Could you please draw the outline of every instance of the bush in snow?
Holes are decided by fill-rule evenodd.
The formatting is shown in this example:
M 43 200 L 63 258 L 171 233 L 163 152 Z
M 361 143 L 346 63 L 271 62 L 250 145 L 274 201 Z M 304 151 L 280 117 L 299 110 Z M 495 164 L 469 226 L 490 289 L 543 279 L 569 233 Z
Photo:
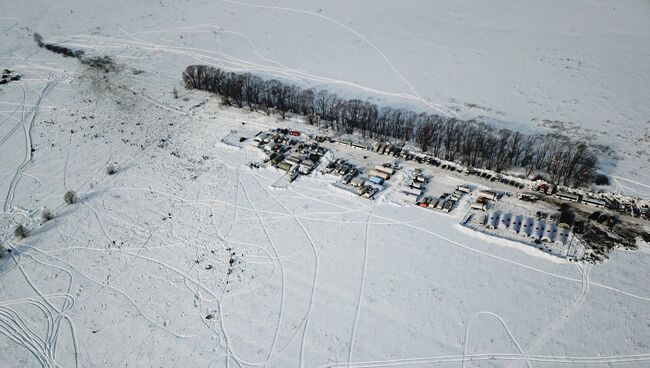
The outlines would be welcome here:
M 43 222 L 46 222 L 52 220 L 54 217 L 54 215 L 52 211 L 46 208 L 44 208 L 41 215 L 42 217 Z
M 73 204 L 77 202 L 78 198 L 76 192 L 69 190 L 69 191 L 65 193 L 64 198 L 65 202 L 68 204 Z
M 109 175 L 113 175 L 118 172 L 117 167 L 114 163 L 110 163 L 106 168 L 106 173 Z
M 29 234 L 28 230 L 24 225 L 20 224 L 19 224 L 16 229 L 15 228 L 14 234 L 16 237 L 21 239 L 26 238 Z

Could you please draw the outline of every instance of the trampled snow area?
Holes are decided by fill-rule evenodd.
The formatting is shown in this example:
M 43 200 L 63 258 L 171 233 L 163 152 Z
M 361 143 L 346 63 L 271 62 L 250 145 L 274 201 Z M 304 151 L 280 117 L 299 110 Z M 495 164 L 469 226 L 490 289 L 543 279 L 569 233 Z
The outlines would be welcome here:
M 640 367 L 650 365 L 650 286 L 647 281 L 650 259 L 647 247 L 635 252 L 616 250 L 607 262 L 595 266 L 559 261 L 523 245 L 471 232 L 457 224 L 464 213 L 442 214 L 380 199 L 371 202 L 332 187 L 334 178 L 316 174 L 283 186 L 275 185 L 284 173 L 271 168 L 251 169 L 245 164 L 262 160 L 262 152 L 236 140 L 279 125 L 307 129 L 299 123 L 220 106 L 209 94 L 183 91 L 179 75 L 188 63 L 207 63 L 292 79 L 298 83 L 331 88 L 345 94 L 371 96 L 383 101 L 471 116 L 486 115 L 518 128 L 536 128 L 541 119 L 564 121 L 573 133 L 612 145 L 623 157 L 616 167 L 619 189 L 633 195 L 648 195 L 648 106 L 649 6 L 646 2 L 604 3 L 578 2 L 419 3 L 335 2 L 330 3 L 144 2 L 134 5 L 125 2 L 3 3 L 1 64 L 25 76 L 0 88 L 0 240 L 13 250 L 0 259 L 0 367 L 246 367 L 346 367 L 424 366 L 447 367 L 553 367 L 557 366 Z M 40 32 L 47 39 L 113 56 L 124 67 L 119 73 L 102 73 L 36 47 L 31 32 Z M 17 223 L 29 224 L 30 236 L 20 241 L 12 236 Z M 66 206 L 62 194 L 74 189 L 81 200 Z M 52 208 L 55 218 L 41 225 L 41 208 Z M 108 162 L 119 164 L 116 175 L 106 175 Z

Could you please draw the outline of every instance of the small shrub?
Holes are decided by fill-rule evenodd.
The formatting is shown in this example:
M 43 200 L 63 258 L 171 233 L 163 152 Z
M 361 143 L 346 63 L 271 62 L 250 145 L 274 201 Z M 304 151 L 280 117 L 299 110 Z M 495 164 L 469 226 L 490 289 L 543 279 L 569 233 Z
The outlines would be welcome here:
M 597 174 L 595 177 L 594 181 L 596 185 L 600 185 L 601 186 L 610 184 L 610 181 L 608 176 L 604 174 Z
M 114 175 L 118 170 L 116 165 L 112 163 L 110 163 L 106 168 L 106 173 L 109 175 Z
M 46 208 L 44 208 L 41 215 L 43 222 L 46 222 L 52 220 L 54 217 L 54 215 L 52 211 Z
M 29 231 L 28 230 L 24 225 L 20 224 L 19 224 L 15 230 L 14 233 L 15 236 L 21 239 L 25 238 L 29 235 Z
M 96 69 L 100 69 L 106 72 L 117 70 L 115 61 L 112 57 L 107 55 L 103 56 L 84 57 L 83 50 L 78 50 L 75 56 L 79 59 L 81 63 L 89 66 Z
M 76 192 L 69 190 L 69 191 L 65 193 L 64 198 L 65 202 L 70 205 L 76 203 L 78 199 Z

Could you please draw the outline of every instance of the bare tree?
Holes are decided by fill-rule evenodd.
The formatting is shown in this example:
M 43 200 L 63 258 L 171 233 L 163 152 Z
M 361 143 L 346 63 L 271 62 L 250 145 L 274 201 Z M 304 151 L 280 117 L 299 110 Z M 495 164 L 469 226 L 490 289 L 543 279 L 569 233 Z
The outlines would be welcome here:
M 416 141 L 422 151 L 426 152 L 434 141 L 435 131 L 435 127 L 433 123 L 429 121 L 425 121 L 418 126 L 416 136 Z
M 553 183 L 578 186 L 589 182 L 594 176 L 598 161 L 592 149 L 586 145 L 556 134 L 537 134 L 529 135 L 504 129 L 497 130 L 493 125 L 473 120 L 464 120 L 423 113 L 418 114 L 409 110 L 386 107 L 380 108 L 375 104 L 359 99 L 346 100 L 324 90 L 301 89 L 274 79 L 264 80 L 249 73 L 239 74 L 204 65 L 191 65 L 182 73 L 186 88 L 200 89 L 218 94 L 225 105 L 246 106 L 251 110 L 260 109 L 268 114 L 275 111 L 284 119 L 288 112 L 305 116 L 308 124 L 324 124 L 333 130 L 348 133 L 359 133 L 364 137 L 383 140 L 415 141 L 423 151 L 431 151 L 434 156 L 453 161 L 458 159 L 465 165 L 490 169 L 500 172 L 515 167 L 524 167 L 528 176 L 535 170 L 544 171 Z

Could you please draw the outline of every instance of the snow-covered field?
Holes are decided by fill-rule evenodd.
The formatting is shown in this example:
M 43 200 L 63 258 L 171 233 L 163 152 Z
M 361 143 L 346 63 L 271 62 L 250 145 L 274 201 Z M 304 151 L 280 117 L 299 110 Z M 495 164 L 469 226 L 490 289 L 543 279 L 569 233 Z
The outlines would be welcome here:
M 92 1 L 68 0 L 65 4 L 35 3 L 8 6 L 2 17 L 4 65 L 37 64 L 29 40 L 33 31 L 41 32 L 47 39 L 114 54 L 162 78 L 176 78 L 188 63 L 206 63 L 234 70 L 251 72 L 292 80 L 301 85 L 330 88 L 344 95 L 367 97 L 386 103 L 471 118 L 481 116 L 513 129 L 557 131 L 611 147 L 614 155 L 601 157 L 606 171 L 616 176 L 613 188 L 629 195 L 650 197 L 650 124 L 648 109 L 650 74 L 650 4 L 643 0 L 631 0 L 615 4 L 593 0 L 507 1 L 349 1 L 310 2 L 298 1 L 138 1 Z M 48 72 L 41 64 L 39 74 Z
M 14 250 L 0 259 L 0 367 L 235 367 L 239 366 L 308 367 L 350 366 L 521 367 L 589 366 L 594 367 L 643 367 L 650 364 L 650 255 L 646 247 L 636 252 L 615 251 L 608 262 L 594 266 L 562 262 L 521 244 L 478 234 L 457 224 L 463 213 L 445 215 L 383 200 L 369 201 L 333 188 L 328 176 L 301 177 L 284 189 L 273 185 L 283 173 L 272 169 L 249 169 L 245 163 L 262 159 L 260 151 L 248 145 L 238 148 L 220 141 L 225 137 L 251 136 L 261 129 L 300 124 L 220 106 L 208 94 L 183 91 L 179 74 L 189 63 L 207 63 L 277 76 L 394 103 L 470 116 L 485 115 L 522 129 L 538 128 L 541 119 L 564 121 L 572 132 L 613 146 L 623 158 L 615 169 L 620 191 L 648 196 L 648 106 L 649 6 L 647 2 L 606 3 L 551 1 L 398 3 L 356 2 L 288 2 L 246 4 L 234 2 L 125 2 L 5 3 L 1 20 L 0 64 L 26 76 L 21 80 L 0 87 L 0 240 Z M 72 60 L 37 48 L 31 37 L 36 30 L 47 39 L 114 56 L 124 68 L 118 73 L 97 73 Z M 11 237 L 17 222 L 30 225 L 30 236 L 20 241 Z M 80 202 L 66 206 L 62 196 L 69 189 L 79 193 Z M 41 225 L 41 208 L 52 208 L 56 218 Z M 108 162 L 116 162 L 120 170 L 113 176 L 104 172 Z

